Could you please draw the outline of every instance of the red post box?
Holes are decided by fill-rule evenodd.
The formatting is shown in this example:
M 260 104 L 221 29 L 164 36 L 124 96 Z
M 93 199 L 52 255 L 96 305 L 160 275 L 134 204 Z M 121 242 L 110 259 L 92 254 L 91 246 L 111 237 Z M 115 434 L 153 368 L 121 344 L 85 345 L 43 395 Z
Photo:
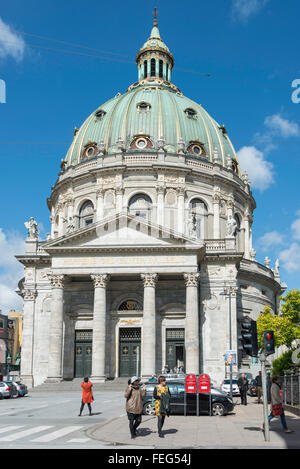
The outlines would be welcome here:
M 210 391 L 210 377 L 207 375 L 204 374 L 199 376 L 199 393 L 209 393 Z
M 188 393 L 197 393 L 197 379 L 195 375 L 187 375 L 185 381 L 185 392 Z

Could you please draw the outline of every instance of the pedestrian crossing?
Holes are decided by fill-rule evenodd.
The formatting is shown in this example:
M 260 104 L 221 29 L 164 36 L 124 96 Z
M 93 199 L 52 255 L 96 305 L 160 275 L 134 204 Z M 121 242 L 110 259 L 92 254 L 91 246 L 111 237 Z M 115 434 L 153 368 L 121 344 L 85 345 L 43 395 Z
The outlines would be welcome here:
M 42 443 L 59 442 L 60 439 L 63 439 L 64 443 L 86 443 L 91 440 L 85 437 L 79 438 L 72 438 L 72 433 L 77 432 L 84 427 L 77 425 L 69 426 L 65 426 L 61 428 L 58 428 L 52 425 L 31 426 L 23 425 L 6 425 L 5 428 L 0 428 L 0 446 L 2 442 L 21 442 L 24 440 L 34 443 Z M 66 437 L 70 437 L 70 440 L 66 440 Z

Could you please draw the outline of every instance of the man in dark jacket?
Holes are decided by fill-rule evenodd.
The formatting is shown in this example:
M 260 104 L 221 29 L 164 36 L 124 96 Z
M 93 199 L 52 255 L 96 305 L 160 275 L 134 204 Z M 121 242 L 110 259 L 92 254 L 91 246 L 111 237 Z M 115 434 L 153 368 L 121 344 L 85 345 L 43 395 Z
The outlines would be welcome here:
M 241 404 L 243 405 L 247 405 L 247 394 L 249 383 L 243 372 L 241 376 L 238 380 L 237 385 L 238 385 L 241 397 Z
M 257 388 L 257 393 L 258 403 L 262 402 L 261 401 L 262 393 L 262 378 L 261 371 L 259 371 L 259 373 L 256 377 L 255 379 Z

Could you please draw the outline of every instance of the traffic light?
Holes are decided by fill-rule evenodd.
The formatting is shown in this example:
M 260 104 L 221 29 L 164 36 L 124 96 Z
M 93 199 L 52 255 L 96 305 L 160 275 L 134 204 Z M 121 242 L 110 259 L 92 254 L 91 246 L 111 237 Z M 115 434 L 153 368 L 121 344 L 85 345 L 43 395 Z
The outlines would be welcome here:
M 275 347 L 274 332 L 272 331 L 265 331 L 263 332 L 264 342 L 264 349 L 265 355 L 270 355 L 275 353 Z
M 251 356 L 253 357 L 257 357 L 258 353 L 257 334 L 257 330 L 256 321 L 252 320 L 248 323 L 242 323 L 241 338 L 242 349 L 244 350 L 246 354 Z

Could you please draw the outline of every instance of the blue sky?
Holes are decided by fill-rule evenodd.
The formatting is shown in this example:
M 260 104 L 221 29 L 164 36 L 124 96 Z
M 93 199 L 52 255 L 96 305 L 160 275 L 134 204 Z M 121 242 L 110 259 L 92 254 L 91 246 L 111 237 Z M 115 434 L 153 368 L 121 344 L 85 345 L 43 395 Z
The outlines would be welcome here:
M 72 140 L 73 132 L 91 112 L 119 92 L 123 93 L 137 78 L 136 53 L 148 37 L 152 26 L 152 12 L 155 5 L 159 11 L 158 22 L 161 35 L 174 55 L 175 63 L 172 80 L 185 95 L 201 104 L 221 124 L 225 124 L 239 157 L 242 168 L 247 169 L 257 205 L 254 215 L 253 237 L 259 263 L 268 255 L 272 268 L 279 257 L 281 278 L 291 288 L 299 288 L 300 256 L 299 138 L 300 134 L 300 102 L 292 97 L 300 98 L 292 83 L 300 77 L 299 48 L 299 20 L 300 6 L 298 0 L 217 0 L 208 2 L 188 1 L 185 6 L 179 1 L 137 2 L 105 2 L 90 0 L 84 2 L 12 0 L 2 5 L 0 13 L 0 79 L 6 83 L 6 103 L 0 103 L 1 218 L 0 223 L 0 301 L 3 312 L 20 307 L 20 302 L 13 292 L 22 273 L 12 255 L 22 252 L 26 230 L 23 223 L 33 216 L 39 223 L 43 239 L 50 230 L 49 215 L 46 200 L 57 178 L 60 163 Z

